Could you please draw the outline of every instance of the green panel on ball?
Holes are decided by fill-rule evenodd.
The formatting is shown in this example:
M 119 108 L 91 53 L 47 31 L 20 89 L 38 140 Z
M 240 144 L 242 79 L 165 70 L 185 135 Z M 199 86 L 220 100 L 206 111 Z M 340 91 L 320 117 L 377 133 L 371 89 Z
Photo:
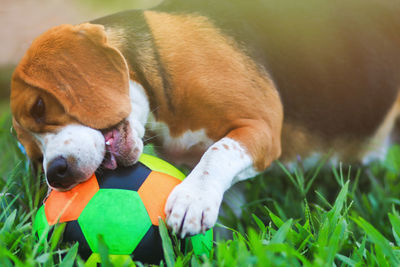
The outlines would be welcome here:
M 33 225 L 34 234 L 35 233 L 37 233 L 38 240 L 41 236 L 46 229 L 49 229 L 49 225 L 47 221 L 47 219 L 45 213 L 44 205 L 42 205 L 37 212 L 36 215 Z M 46 236 L 45 238 L 47 238 Z
M 202 255 L 204 254 L 209 255 L 210 252 L 212 248 L 213 236 L 213 230 L 211 229 L 204 234 L 199 234 L 191 237 L 191 239 L 193 250 L 196 255 Z
M 185 176 L 182 172 L 172 165 L 165 161 L 158 158 L 157 157 L 146 154 L 142 154 L 140 158 L 139 157 L 139 162 L 140 162 L 145 165 L 149 168 L 154 171 L 162 172 L 182 180 L 186 177 Z
M 78 219 L 79 224 L 89 245 L 93 252 L 98 252 L 98 243 L 97 236 L 102 235 L 107 246 L 110 254 L 131 254 L 151 226 L 152 224 L 147 212 L 137 192 L 133 191 L 117 189 L 100 189 L 93 197 L 87 205 Z

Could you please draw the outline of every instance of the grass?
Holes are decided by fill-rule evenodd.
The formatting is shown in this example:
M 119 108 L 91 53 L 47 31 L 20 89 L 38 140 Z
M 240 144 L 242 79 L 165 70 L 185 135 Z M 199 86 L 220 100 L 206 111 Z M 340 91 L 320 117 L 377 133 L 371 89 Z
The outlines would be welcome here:
M 400 168 L 400 146 L 393 146 L 384 161 L 372 163 L 368 166 L 331 166 L 322 160 L 306 168 L 300 160 L 290 171 L 278 163 L 267 173 L 240 185 L 245 189 L 246 203 L 241 207 L 242 217 L 237 216 L 237 209 L 224 204 L 224 212 L 216 229 L 220 232 L 225 231 L 231 238 L 216 237 L 215 243 L 210 255 L 198 258 L 190 251 L 184 253 L 179 250 L 162 226 L 161 230 L 166 258 L 159 266 L 356 266 L 400 266 L 400 216 L 398 210 L 400 202 L 400 185 L 398 175 Z M 0 266 L 83 266 L 84 263 L 77 254 L 77 246 L 67 246 L 60 243 L 62 228 L 55 229 L 51 239 L 44 241 L 44 248 L 40 248 L 32 233 L 32 221 L 46 191 L 43 179 L 35 178 L 31 173 L 29 164 L 19 149 L 15 139 L 10 132 L 11 117 L 7 112 L 0 119 Z M 104 266 L 110 266 L 106 246 L 100 246 Z

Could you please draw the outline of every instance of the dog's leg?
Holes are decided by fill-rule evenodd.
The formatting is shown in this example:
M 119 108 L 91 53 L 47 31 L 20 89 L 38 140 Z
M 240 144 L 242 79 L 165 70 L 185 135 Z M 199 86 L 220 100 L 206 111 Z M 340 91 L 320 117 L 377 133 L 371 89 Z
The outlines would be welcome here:
M 264 128 L 260 124 L 254 123 L 258 126 L 250 127 L 244 127 L 234 130 L 208 148 L 198 164 L 183 182 L 175 188 L 169 197 L 166 205 L 167 223 L 175 233 L 180 233 L 182 238 L 187 234 L 192 235 L 205 231 L 213 226 L 217 220 L 219 208 L 221 203 L 224 192 L 234 183 L 254 176 L 259 172 L 258 160 L 263 161 L 267 165 L 280 154 L 280 141 L 275 139 L 269 134 L 268 127 Z

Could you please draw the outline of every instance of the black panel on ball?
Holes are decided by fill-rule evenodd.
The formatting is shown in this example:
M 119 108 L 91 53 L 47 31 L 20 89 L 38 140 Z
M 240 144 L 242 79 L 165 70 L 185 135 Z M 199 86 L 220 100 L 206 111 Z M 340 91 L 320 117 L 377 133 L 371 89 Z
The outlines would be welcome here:
M 132 256 L 133 260 L 138 260 L 145 263 L 150 264 L 159 264 L 164 257 L 161 237 L 159 231 L 158 226 L 152 225 L 146 234 L 142 239 L 134 251 Z
M 82 259 L 87 260 L 92 253 L 92 251 L 89 246 L 88 242 L 87 242 L 79 224 L 77 220 L 73 220 L 75 221 L 71 221 L 67 222 L 64 232 L 63 238 L 63 242 L 70 243 L 72 243 L 79 242 L 79 246 L 78 251 Z
M 152 170 L 139 162 L 133 166 L 125 167 L 119 167 L 114 170 L 100 170 L 96 171 L 96 175 L 100 188 L 105 189 L 123 189 L 137 191 L 146 179 Z

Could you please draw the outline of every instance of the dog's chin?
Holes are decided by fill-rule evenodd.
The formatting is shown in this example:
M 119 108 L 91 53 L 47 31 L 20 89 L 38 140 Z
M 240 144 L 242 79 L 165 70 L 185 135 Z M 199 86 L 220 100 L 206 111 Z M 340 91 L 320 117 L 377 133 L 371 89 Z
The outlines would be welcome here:
M 64 188 L 56 187 L 55 187 L 48 185 L 51 190 L 54 190 L 60 192 L 65 192 L 70 190 L 76 186 L 77 185 L 79 184 L 77 183 L 75 183 L 69 186 Z
M 141 139 L 137 137 L 136 133 L 129 124 L 129 121 L 125 120 L 124 121 L 109 129 L 102 131 L 105 141 L 105 155 L 101 166 L 106 169 L 115 169 L 119 166 L 131 166 L 137 162 L 142 152 L 143 148 L 143 143 Z
M 53 190 L 57 191 L 62 192 L 68 191 L 72 189 L 76 186 L 89 180 L 92 176 L 94 172 L 94 170 L 92 171 L 87 170 L 87 172 L 73 175 L 74 179 L 70 178 L 71 179 L 65 179 L 66 182 L 61 184 L 58 185 L 60 186 L 55 186 L 54 184 L 50 184 L 48 180 L 46 179 L 47 184 L 50 189 Z

